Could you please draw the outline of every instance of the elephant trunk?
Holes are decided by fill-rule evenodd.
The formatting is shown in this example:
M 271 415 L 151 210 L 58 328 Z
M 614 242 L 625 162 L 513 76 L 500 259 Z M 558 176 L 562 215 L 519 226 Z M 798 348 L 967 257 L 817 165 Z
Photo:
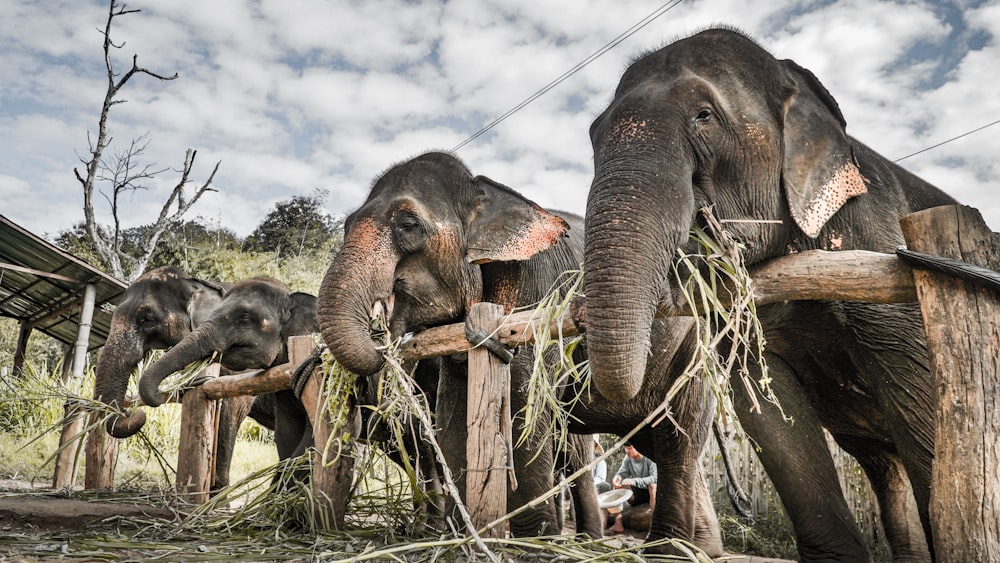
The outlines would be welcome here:
M 137 331 L 131 325 L 125 329 L 113 326 L 125 322 L 118 318 L 114 318 L 111 332 L 112 336 L 105 344 L 101 351 L 96 368 L 94 398 L 117 412 L 123 408 L 128 381 L 135 366 L 142 360 L 144 353 Z M 146 421 L 145 413 L 139 409 L 133 409 L 126 418 L 113 413 L 106 422 L 107 432 L 112 436 L 120 439 L 129 437 L 139 431 Z
M 689 179 L 684 190 L 683 178 L 666 185 L 663 175 L 652 172 L 653 163 L 646 163 L 646 172 L 633 162 L 624 163 L 620 160 L 614 164 L 599 166 L 589 195 L 585 223 L 585 250 L 584 271 L 589 359 L 594 383 L 603 396 L 614 402 L 622 402 L 635 396 L 642 385 L 650 346 L 651 326 L 662 295 L 669 295 L 670 272 L 675 250 L 688 235 L 694 204 Z M 674 189 L 671 202 L 662 201 L 662 196 Z M 660 211 L 668 207 L 673 211 L 670 217 Z
M 368 218 L 361 218 L 352 227 L 340 251 L 331 264 L 322 282 L 318 296 L 318 315 L 321 333 L 334 358 L 349 371 L 362 375 L 374 374 L 385 363 L 382 353 L 372 336 L 371 326 L 372 308 L 378 302 L 391 296 L 395 266 L 399 259 L 389 229 Z
M 211 320 L 203 324 L 194 332 L 190 334 L 164 354 L 161 358 L 149 366 L 143 373 L 138 385 L 141 398 L 146 405 L 156 407 L 163 403 L 162 395 L 158 387 L 166 377 L 192 363 L 210 356 L 213 352 L 225 350 L 227 345 L 224 333 L 217 328 Z

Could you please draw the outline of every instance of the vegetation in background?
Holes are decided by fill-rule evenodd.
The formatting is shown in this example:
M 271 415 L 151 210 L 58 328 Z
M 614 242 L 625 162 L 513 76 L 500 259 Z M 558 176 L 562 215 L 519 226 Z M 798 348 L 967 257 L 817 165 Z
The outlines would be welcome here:
M 319 255 L 329 251 L 331 242 L 338 247 L 343 237 L 337 238 L 342 228 L 342 222 L 333 218 L 323 207 L 328 191 L 317 189 L 312 196 L 295 196 L 291 200 L 277 203 L 275 207 L 245 240 L 245 249 L 254 252 L 271 252 L 279 259 L 287 259 L 300 256 Z

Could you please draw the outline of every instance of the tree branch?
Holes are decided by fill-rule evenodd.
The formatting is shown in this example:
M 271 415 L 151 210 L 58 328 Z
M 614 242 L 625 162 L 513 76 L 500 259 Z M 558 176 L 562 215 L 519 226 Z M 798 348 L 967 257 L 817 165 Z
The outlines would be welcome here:
M 175 80 L 178 76 L 176 72 L 170 77 L 139 66 L 137 54 L 133 54 L 131 69 L 118 77 L 112 58 L 113 49 L 122 49 L 126 43 L 117 44 L 110 38 L 115 17 L 138 13 L 138 9 L 129 9 L 115 0 L 109 0 L 109 10 L 104 29 L 97 31 L 103 36 L 103 51 L 107 81 L 106 95 L 103 102 L 95 142 L 88 131 L 88 149 L 91 157 L 87 160 L 79 158 L 86 169 L 86 174 L 74 167 L 74 175 L 81 184 L 84 194 L 84 210 L 86 230 L 99 254 L 106 259 L 114 276 L 127 280 L 133 279 L 147 267 L 160 237 L 170 224 L 180 219 L 210 186 L 219 165 L 217 163 L 211 175 L 188 202 L 185 198 L 184 186 L 188 183 L 196 152 L 188 149 L 181 178 L 167 199 L 156 221 L 148 230 L 149 234 L 135 252 L 140 253 L 138 257 L 131 256 L 122 245 L 124 233 L 120 218 L 122 211 L 119 205 L 119 198 L 122 193 L 146 188 L 140 181 L 151 179 L 166 170 L 153 170 L 150 164 L 139 166 L 136 159 L 143 154 L 148 142 L 145 135 L 133 140 L 128 150 L 115 155 L 113 164 L 103 161 L 103 156 L 111 141 L 108 129 L 108 119 L 112 106 L 128 101 L 119 97 L 121 91 L 131 78 L 138 74 L 144 74 L 163 81 Z M 111 195 L 102 192 L 111 209 L 113 227 L 110 231 L 100 226 L 95 217 L 93 201 L 94 186 L 98 181 L 111 182 Z M 129 261 L 133 266 L 129 272 L 124 271 L 122 261 Z M 178 202 L 176 213 L 169 213 L 174 202 Z

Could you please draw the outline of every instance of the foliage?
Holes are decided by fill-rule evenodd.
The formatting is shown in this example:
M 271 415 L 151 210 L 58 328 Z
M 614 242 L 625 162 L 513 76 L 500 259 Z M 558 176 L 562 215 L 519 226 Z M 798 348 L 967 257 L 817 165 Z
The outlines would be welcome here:
M 326 195 L 325 190 L 317 190 L 313 196 L 294 196 L 291 200 L 279 202 L 245 241 L 246 250 L 273 253 L 279 258 L 307 255 L 317 255 L 329 250 L 332 240 L 334 244 L 341 222 L 334 219 L 324 210 L 323 205 Z
M 58 374 L 62 363 L 63 354 L 68 348 L 58 341 L 34 331 L 28 340 L 25 355 L 27 362 L 31 364 L 41 373 L 53 373 Z M 13 357 L 16 349 L 19 333 L 19 323 L 13 319 L 0 317 L 0 378 L 11 384 L 17 384 L 17 379 L 12 376 Z M 58 379 L 58 375 L 53 376 Z

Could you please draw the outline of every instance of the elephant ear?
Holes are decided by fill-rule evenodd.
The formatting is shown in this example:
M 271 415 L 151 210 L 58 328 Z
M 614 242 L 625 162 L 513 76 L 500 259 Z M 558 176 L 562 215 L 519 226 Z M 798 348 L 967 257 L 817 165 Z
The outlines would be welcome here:
M 201 324 L 209 318 L 213 310 L 221 301 L 225 292 L 225 287 L 219 284 L 196 278 L 187 278 L 186 282 L 190 292 L 186 309 L 191 325 L 192 330 Z
M 791 96 L 786 100 L 783 129 L 784 155 L 782 172 L 784 189 L 793 219 L 805 234 L 814 239 L 826 223 L 849 199 L 867 192 L 866 179 L 861 175 L 846 133 L 846 123 L 836 102 L 826 89 L 812 73 L 790 60 L 784 60 L 784 64 L 794 85 Z
M 553 246 L 568 232 L 569 226 L 564 219 L 545 210 L 508 187 L 483 176 L 477 176 L 471 180 L 476 193 L 475 204 L 466 226 L 467 244 L 467 259 L 470 263 L 479 264 L 495 261 L 527 260 L 536 254 Z
M 307 335 L 319 331 L 317 316 L 317 297 L 301 292 L 295 292 L 290 295 L 290 307 L 289 318 L 282 326 L 282 336 L 284 340 L 291 336 Z

